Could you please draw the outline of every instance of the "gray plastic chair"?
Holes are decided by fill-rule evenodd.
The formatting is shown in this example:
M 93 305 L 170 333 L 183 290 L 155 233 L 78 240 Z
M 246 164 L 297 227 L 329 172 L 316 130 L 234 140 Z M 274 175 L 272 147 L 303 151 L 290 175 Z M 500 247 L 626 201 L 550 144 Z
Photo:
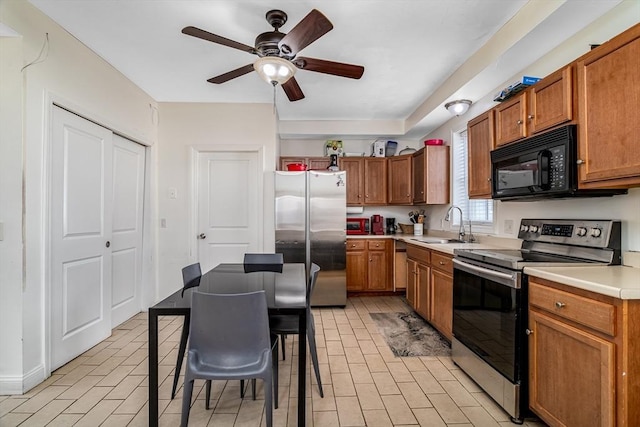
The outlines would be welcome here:
M 171 395 L 171 399 L 174 398 L 177 390 L 178 382 L 185 353 L 188 339 L 190 323 L 189 315 L 184 317 L 184 318 L 179 347 L 174 378 Z M 201 278 L 201 268 L 199 263 L 194 263 L 182 269 L 183 285 L 182 295 L 184 295 L 184 291 L 189 288 L 199 286 Z
M 282 272 L 284 261 L 282 253 L 246 253 L 244 256 L 244 268 L 245 272 L 256 272 L 263 271 Z
M 250 293 L 218 295 L 195 292 L 192 294 L 189 350 L 188 348 L 183 396 L 181 426 L 187 427 L 195 379 L 216 380 L 241 380 L 247 378 L 262 378 L 265 384 L 266 426 L 272 427 L 273 410 L 272 401 L 273 389 L 272 356 L 270 334 L 268 326 L 268 311 L 265 291 L 259 291 Z
M 313 366 L 318 384 L 320 396 L 324 397 L 318 362 L 317 349 L 315 337 L 315 327 L 313 314 L 311 310 L 310 302 L 320 268 L 317 264 L 312 264 L 310 274 L 307 291 L 307 301 L 306 305 L 307 323 L 307 338 L 309 345 Z M 288 334 L 299 334 L 299 320 L 298 315 L 274 314 L 269 316 L 269 323 L 272 334 L 278 334 L 282 343 L 283 361 L 285 357 L 284 342 L 284 336 Z

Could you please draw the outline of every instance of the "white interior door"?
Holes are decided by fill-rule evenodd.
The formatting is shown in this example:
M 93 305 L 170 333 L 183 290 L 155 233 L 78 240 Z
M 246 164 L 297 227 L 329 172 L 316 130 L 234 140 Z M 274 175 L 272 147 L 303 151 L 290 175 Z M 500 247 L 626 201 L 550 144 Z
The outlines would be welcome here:
M 142 238 L 144 187 L 145 149 L 142 145 L 133 142 L 117 135 L 113 135 L 113 205 L 111 251 L 112 267 L 112 281 L 111 304 L 112 315 L 111 326 L 116 327 L 141 311 Z
M 111 234 L 112 170 L 112 132 L 55 106 L 53 110 L 51 156 L 51 208 L 50 221 L 51 274 L 50 303 L 51 323 L 50 327 L 51 365 L 52 370 L 64 364 L 110 335 L 111 331 L 111 277 L 112 273 L 110 244 Z
M 198 233 L 201 237 L 198 246 L 198 255 L 202 270 L 207 271 L 220 263 L 235 262 L 242 262 L 244 253 L 260 251 L 262 225 L 262 174 L 257 152 L 203 152 L 198 154 L 198 192 L 197 196 L 198 206 Z

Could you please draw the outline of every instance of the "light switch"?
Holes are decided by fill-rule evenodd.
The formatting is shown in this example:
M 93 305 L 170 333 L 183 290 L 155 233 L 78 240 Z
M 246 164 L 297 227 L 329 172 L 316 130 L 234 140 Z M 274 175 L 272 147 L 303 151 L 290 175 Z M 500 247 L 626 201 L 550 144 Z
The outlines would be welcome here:
M 160 221 L 160 227 L 162 228 L 166 228 L 166 220 L 165 218 L 161 218 Z
M 171 199 L 177 199 L 177 189 L 172 187 L 168 189 L 169 197 Z

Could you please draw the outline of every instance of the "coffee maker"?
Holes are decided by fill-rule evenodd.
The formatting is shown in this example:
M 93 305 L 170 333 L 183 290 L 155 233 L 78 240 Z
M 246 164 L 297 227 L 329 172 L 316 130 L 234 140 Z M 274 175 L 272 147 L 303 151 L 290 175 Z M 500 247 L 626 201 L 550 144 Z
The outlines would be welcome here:
M 395 234 L 396 231 L 395 218 L 387 218 L 386 221 L 386 234 Z
M 371 234 L 378 235 L 384 235 L 385 233 L 383 222 L 384 222 L 383 216 L 379 215 L 372 215 L 371 218 Z

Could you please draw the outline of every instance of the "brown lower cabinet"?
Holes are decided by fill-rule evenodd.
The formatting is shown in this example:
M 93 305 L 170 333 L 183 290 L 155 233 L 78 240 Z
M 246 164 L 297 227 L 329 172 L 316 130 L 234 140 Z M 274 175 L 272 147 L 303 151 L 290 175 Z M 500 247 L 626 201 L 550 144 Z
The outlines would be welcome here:
M 432 251 L 426 248 L 415 245 L 407 244 L 407 302 L 417 313 L 430 323 L 450 341 L 452 337 L 453 282 L 452 273 L 452 256 L 436 251 Z
M 372 291 L 393 291 L 393 269 L 394 241 L 391 239 L 383 239 L 368 238 L 364 239 L 347 239 L 346 257 L 347 267 L 347 291 L 355 292 Z
M 535 277 L 529 277 L 529 326 L 527 332 L 529 336 L 529 392 L 530 407 L 543 421 L 552 426 L 640 426 L 640 332 L 640 300 L 623 300 L 585 291 Z

